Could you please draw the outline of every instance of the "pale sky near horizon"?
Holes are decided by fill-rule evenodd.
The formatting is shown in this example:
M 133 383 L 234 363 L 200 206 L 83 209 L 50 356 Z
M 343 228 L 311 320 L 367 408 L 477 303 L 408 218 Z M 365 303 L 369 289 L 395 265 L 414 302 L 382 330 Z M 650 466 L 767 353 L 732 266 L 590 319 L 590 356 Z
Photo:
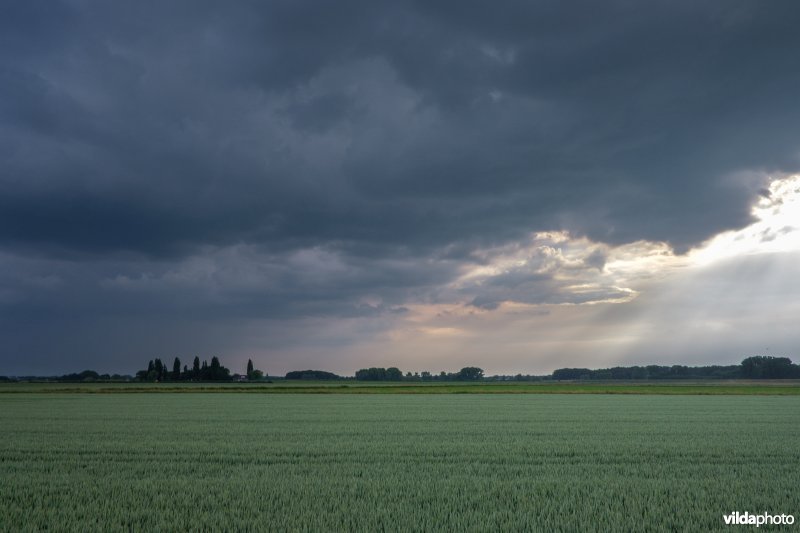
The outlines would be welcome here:
M 0 6 L 0 375 L 55 374 L 84 370 L 133 373 L 153 358 L 218 357 L 236 372 L 250 359 L 272 375 L 310 367 L 348 375 L 365 366 L 397 366 L 404 371 L 455 371 L 464 366 L 481 366 L 489 374 L 546 374 L 556 368 L 651 364 L 734 364 L 751 355 L 781 355 L 800 362 L 800 103 L 800 4 L 792 1 L 514 2 L 383 2 L 347 0 L 330 4 L 299 1 L 217 3 L 202 1 L 111 3 L 92 0 L 9 1 Z

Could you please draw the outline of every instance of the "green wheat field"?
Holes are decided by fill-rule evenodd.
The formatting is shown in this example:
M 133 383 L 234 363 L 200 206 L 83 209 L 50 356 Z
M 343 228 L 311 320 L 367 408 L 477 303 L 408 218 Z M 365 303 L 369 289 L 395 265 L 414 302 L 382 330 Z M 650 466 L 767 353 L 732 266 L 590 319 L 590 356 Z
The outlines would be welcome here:
M 800 396 L 597 395 L 299 394 L 215 394 L 205 393 L 71 394 L 24 392 L 0 395 L 0 531 L 172 531 L 176 530 L 357 531 L 724 531 L 723 514 L 737 511 L 800 514 Z

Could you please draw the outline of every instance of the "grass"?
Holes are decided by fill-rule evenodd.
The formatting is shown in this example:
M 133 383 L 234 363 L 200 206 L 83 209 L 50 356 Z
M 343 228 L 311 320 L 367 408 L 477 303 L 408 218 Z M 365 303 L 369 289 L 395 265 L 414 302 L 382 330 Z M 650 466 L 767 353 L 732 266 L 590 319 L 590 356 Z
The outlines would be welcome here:
M 742 381 L 721 381 L 595 382 L 411 382 L 400 383 L 344 381 L 278 381 L 274 383 L 6 383 L 0 384 L 0 393 L 117 393 L 252 393 L 267 394 L 296 393 L 321 394 L 554 394 L 638 394 L 685 395 L 800 395 L 800 380 Z
M 314 531 L 476 531 L 499 530 L 560 531 L 725 531 L 721 515 L 736 511 L 798 514 L 800 507 L 800 398 L 791 396 L 497 395 L 407 395 L 209 394 L 203 393 L 114 395 L 21 393 L 0 395 L 0 531 L 58 530 L 73 531 L 226 530 Z

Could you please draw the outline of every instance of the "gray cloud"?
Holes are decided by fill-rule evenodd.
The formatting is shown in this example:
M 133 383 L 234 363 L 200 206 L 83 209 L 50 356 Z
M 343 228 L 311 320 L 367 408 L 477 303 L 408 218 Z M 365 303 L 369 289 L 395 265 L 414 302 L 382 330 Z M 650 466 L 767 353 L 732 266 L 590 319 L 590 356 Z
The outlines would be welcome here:
M 37 2 L 11 1 L 0 7 L 0 251 L 0 304 L 7 325 L 24 315 L 43 323 L 66 312 L 87 316 L 185 313 L 203 320 L 251 317 L 351 316 L 390 313 L 413 301 L 439 301 L 464 268 L 481 263 L 480 250 L 525 240 L 532 231 L 566 230 L 610 246 L 639 240 L 666 241 L 681 252 L 724 230 L 744 226 L 769 173 L 798 170 L 800 39 L 793 24 L 800 12 L 795 2 L 608 2 L 484 4 L 479 2 L 386 4 L 345 0 L 328 6 L 307 2 L 139 2 L 125 6 L 93 1 Z M 529 273 L 509 271 L 473 295 L 475 306 L 492 307 L 505 300 L 567 302 L 562 284 Z M 584 261 L 586 270 L 602 271 L 606 260 L 600 247 Z M 614 288 L 603 288 L 575 302 L 613 296 Z M 298 267 L 295 261 L 311 250 L 321 255 Z
M 337 5 L 335 12 L 302 3 L 241 4 L 224 10 L 211 4 L 142 4 L 125 8 L 89 2 L 42 11 L 26 3 L 10 4 L 6 25 L 14 24 L 3 53 L 3 139 L 7 151 L 1 241 L 18 247 L 30 243 L 100 251 L 126 249 L 156 255 L 208 243 L 353 240 L 440 246 L 470 238 L 509 239 L 532 229 L 568 229 L 605 241 L 666 240 L 682 248 L 748 220 L 748 206 L 763 183 L 731 181 L 730 175 L 744 169 L 797 168 L 796 106 L 792 104 L 798 81 L 796 33 L 788 22 L 797 8 L 788 2 L 761 6 L 743 3 L 570 6 L 512 4 L 499 11 L 483 5 L 379 7 L 356 2 Z
M 457 285 L 462 298 L 471 298 L 470 305 L 489 310 L 497 309 L 502 303 L 509 302 L 525 304 L 580 304 L 628 301 L 636 295 L 632 289 L 617 286 L 618 280 L 603 274 L 603 269 L 607 256 L 607 250 L 600 246 L 584 243 L 559 242 L 541 236 L 533 239 L 527 250 L 517 250 L 510 265 L 494 269 L 486 274 L 475 276 Z

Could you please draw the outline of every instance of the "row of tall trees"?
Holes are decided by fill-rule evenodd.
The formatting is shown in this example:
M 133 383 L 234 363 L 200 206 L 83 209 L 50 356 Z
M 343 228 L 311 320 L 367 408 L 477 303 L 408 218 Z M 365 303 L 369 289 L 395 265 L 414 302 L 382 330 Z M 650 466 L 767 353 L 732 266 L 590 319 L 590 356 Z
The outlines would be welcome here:
M 199 357 L 195 356 L 191 368 L 186 365 L 181 366 L 181 361 L 179 357 L 175 357 L 171 368 L 158 358 L 149 361 L 147 369 L 138 371 L 135 376 L 138 381 L 164 382 L 171 381 L 229 381 L 233 379 L 230 370 L 222 365 L 218 357 L 212 357 L 210 364 L 205 360 L 200 361 Z M 252 360 L 248 360 L 246 377 L 250 380 L 257 380 L 263 378 L 263 372 L 254 368 Z

